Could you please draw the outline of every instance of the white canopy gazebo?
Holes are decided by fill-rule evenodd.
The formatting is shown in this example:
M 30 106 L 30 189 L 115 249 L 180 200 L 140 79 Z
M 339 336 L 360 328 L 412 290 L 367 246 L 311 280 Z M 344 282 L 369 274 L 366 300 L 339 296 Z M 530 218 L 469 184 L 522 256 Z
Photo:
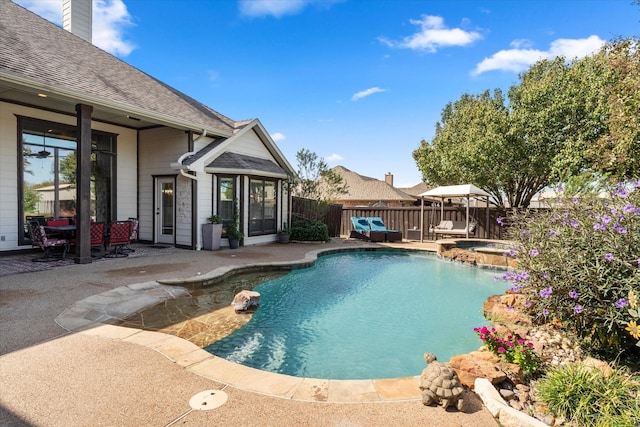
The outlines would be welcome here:
M 465 184 L 461 185 L 457 185 L 443 186 L 432 189 L 418 195 L 421 199 L 421 239 L 421 243 L 423 239 L 424 221 L 424 197 L 439 198 L 441 199 L 440 208 L 441 206 L 441 218 L 443 218 L 444 212 L 444 200 L 452 198 L 462 198 L 466 197 L 466 238 L 469 238 L 469 201 L 471 197 L 479 199 L 482 197 L 486 198 L 487 227 L 485 227 L 485 237 L 488 237 L 489 209 L 489 202 L 490 194 L 472 184 Z

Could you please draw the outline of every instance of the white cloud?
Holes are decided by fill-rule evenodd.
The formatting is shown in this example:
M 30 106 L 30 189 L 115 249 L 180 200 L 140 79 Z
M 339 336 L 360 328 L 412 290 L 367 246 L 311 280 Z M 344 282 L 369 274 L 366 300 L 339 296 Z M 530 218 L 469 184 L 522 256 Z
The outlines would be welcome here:
M 583 39 L 558 39 L 552 42 L 548 50 L 544 51 L 533 49 L 525 49 L 520 47 L 529 47 L 531 42 L 519 40 L 510 43 L 516 48 L 512 49 L 502 50 L 483 60 L 477 65 L 472 74 L 477 75 L 490 71 L 497 70 L 514 72 L 518 73 L 527 69 L 536 62 L 543 59 L 551 59 L 560 56 L 570 59 L 581 58 L 597 52 L 606 42 L 595 35 Z
M 343 158 L 341 155 L 334 153 L 330 155 L 323 158 L 328 163 L 333 163 L 341 161 Z
M 274 142 L 282 141 L 282 140 L 286 139 L 286 136 L 283 134 L 279 132 L 275 132 L 277 133 L 271 134 L 271 138 L 272 138 Z
M 387 91 L 386 89 L 382 89 L 378 87 L 373 87 L 356 93 L 352 96 L 351 101 L 356 101 L 360 99 L 371 95 L 377 93 L 381 92 L 385 92 Z
M 131 17 L 126 6 L 122 0 L 93 0 L 93 5 L 92 22 L 93 26 L 92 33 L 92 40 L 94 45 L 114 55 L 123 56 L 127 56 L 135 49 L 135 45 L 124 39 L 124 30 L 133 24 Z M 62 0 L 14 0 L 19 4 L 46 19 L 62 27 Z
M 126 6 L 122 0 L 94 0 L 93 9 L 93 27 L 92 38 L 95 45 L 110 53 L 120 56 L 126 56 L 134 50 L 136 46 L 124 39 L 124 30 L 128 27 L 134 25 Z
M 466 46 L 483 37 L 478 32 L 470 31 L 466 31 L 460 28 L 447 28 L 444 24 L 443 18 L 438 16 L 422 15 L 422 19 L 418 20 L 410 20 L 411 24 L 419 26 L 420 30 L 413 34 L 402 39 L 402 41 L 393 41 L 383 37 L 379 37 L 378 40 L 391 47 L 402 48 L 406 48 L 414 50 L 425 51 L 432 53 L 436 52 L 439 48 L 453 46 Z

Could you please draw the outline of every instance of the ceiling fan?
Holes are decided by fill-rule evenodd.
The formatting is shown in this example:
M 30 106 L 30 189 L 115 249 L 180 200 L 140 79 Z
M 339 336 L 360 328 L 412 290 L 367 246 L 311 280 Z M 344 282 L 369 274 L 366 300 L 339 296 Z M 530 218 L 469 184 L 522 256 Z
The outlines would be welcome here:
M 34 152 L 26 153 L 25 152 L 25 156 L 32 157 L 34 157 L 40 159 L 48 158 L 51 154 L 51 152 L 47 151 L 46 148 L 46 137 L 43 136 L 43 149 L 37 152 L 33 153 Z

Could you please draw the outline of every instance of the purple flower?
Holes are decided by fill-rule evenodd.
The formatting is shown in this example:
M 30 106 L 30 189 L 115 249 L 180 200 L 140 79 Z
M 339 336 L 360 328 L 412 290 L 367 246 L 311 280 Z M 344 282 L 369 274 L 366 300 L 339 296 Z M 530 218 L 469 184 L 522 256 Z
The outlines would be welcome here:
M 504 226 L 504 222 L 502 218 L 503 217 L 498 217 L 496 220 L 496 221 L 500 226 Z
M 548 316 L 549 314 L 549 310 L 545 308 L 542 312 L 544 316 Z
M 582 311 L 582 306 L 580 305 L 575 305 L 574 308 L 574 312 L 575 310 L 576 314 L 580 314 Z
M 619 225 L 615 225 L 617 226 L 613 226 L 615 227 L 612 229 L 620 234 L 625 234 L 627 233 L 627 229 L 626 228 Z
M 636 209 L 634 205 L 630 204 L 628 204 L 624 206 L 623 211 L 626 214 L 635 212 Z
M 508 311 L 513 311 L 514 309 L 514 307 L 512 306 L 507 306 Z
M 618 308 L 624 308 L 628 303 L 628 301 L 624 298 L 622 298 L 617 301 L 616 300 L 615 306 Z
M 549 234 L 553 237 L 555 237 L 559 235 L 560 234 L 559 231 L 555 230 L 551 230 Z
M 569 294 L 570 298 L 575 299 L 577 299 L 579 295 L 578 294 L 576 291 L 571 291 Z
M 517 252 L 514 249 L 510 249 L 509 251 L 509 255 L 512 256 L 516 256 Z
M 602 218 L 602 224 L 606 226 L 606 225 L 610 223 L 612 219 L 609 215 L 603 215 Z
M 575 204 L 579 203 L 579 199 L 577 197 L 573 197 L 572 202 Z
M 558 193 L 559 191 L 559 193 L 564 191 L 564 187 L 563 186 L 559 186 L 557 190 Z
M 542 277 L 545 279 L 548 279 L 549 278 L 549 274 L 546 272 L 544 272 Z
M 571 227 L 576 228 L 580 225 L 579 224 L 576 220 L 571 220 L 570 223 Z
M 534 248 L 535 249 L 533 249 L 529 252 L 530 256 L 535 257 L 539 254 L 538 250 Z
M 552 293 L 552 288 L 550 287 L 540 290 L 539 294 L 542 298 L 546 298 L 545 299 L 550 297 Z
M 638 188 L 639 186 L 640 188 L 640 180 L 636 181 L 633 183 L 634 187 Z
M 605 229 L 600 225 L 602 224 L 596 223 L 593 225 L 593 229 L 596 231 L 603 229 Z
M 530 307 L 532 303 L 531 302 L 530 300 L 526 300 L 524 304 L 526 308 L 527 307 Z
M 621 188 L 614 191 L 613 192 L 614 195 L 622 197 L 626 197 L 628 195 L 628 191 L 626 189 L 622 188 Z
M 612 253 L 609 253 L 605 254 L 604 258 L 608 261 L 612 261 L 614 258 L 614 257 Z

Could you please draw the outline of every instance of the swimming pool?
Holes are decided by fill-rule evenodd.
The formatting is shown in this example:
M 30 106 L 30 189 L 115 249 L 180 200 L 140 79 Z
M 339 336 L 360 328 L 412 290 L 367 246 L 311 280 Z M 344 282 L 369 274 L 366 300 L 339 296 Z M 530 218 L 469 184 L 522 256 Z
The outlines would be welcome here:
M 446 362 L 452 355 L 470 352 L 481 345 L 472 328 L 486 322 L 481 311 L 482 304 L 489 295 L 504 292 L 504 284 L 493 280 L 493 274 L 482 269 L 462 266 L 440 260 L 433 255 L 377 251 L 344 253 L 321 256 L 312 267 L 296 270 L 280 278 L 266 282 L 253 289 L 261 293 L 261 306 L 248 323 L 237 331 L 205 348 L 209 352 L 234 362 L 264 370 L 301 377 L 344 379 L 389 378 L 418 375 L 425 366 L 422 353 L 430 351 Z

